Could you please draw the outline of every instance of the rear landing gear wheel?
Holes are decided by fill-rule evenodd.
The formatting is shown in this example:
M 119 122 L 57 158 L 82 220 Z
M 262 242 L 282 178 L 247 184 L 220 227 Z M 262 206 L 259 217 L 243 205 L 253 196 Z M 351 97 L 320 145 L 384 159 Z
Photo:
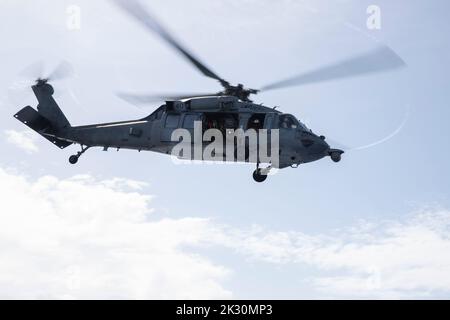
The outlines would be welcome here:
M 257 168 L 259 169 L 256 169 L 253 173 L 253 178 L 256 182 L 260 183 L 264 182 L 267 178 L 267 175 L 265 175 L 261 174 L 261 169 Z
M 89 146 L 85 146 L 81 145 L 81 151 L 76 154 L 69 157 L 69 162 L 74 165 L 75 164 L 76 164 L 81 156 L 82 155 L 90 148 Z
M 69 162 L 74 165 L 75 164 L 78 162 L 79 157 L 77 155 L 73 155 L 69 157 Z

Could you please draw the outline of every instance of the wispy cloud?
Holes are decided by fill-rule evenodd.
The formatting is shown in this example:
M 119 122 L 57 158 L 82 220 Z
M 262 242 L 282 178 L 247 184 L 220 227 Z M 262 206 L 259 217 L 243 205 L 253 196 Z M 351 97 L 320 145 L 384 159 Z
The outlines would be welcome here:
M 445 292 L 450 294 L 450 278 L 447 273 L 450 268 L 450 211 L 441 209 L 433 209 L 416 213 L 395 221 L 383 221 L 372 223 L 365 222 L 348 229 L 341 230 L 329 235 L 311 235 L 295 232 L 273 232 L 259 228 L 245 232 L 233 232 L 225 239 L 218 240 L 251 258 L 277 264 L 307 264 L 317 269 L 316 276 L 310 277 L 311 283 L 323 296 L 345 298 L 422 298 Z
M 36 137 L 36 133 L 29 131 L 4 130 L 4 134 L 5 132 L 7 142 L 12 144 L 28 153 L 34 153 L 38 151 L 39 150 L 35 142 Z
M 64 179 L 46 176 L 33 181 L 0 168 L 0 193 L 3 199 L 0 220 L 0 297 L 26 298 L 230 298 L 233 294 L 224 282 L 232 275 L 239 278 L 239 272 L 217 264 L 200 248 L 230 248 L 241 264 L 253 261 L 279 266 L 288 265 L 292 268 L 308 265 L 315 271 L 310 274 L 293 274 L 288 277 L 307 277 L 316 297 L 361 298 L 422 298 L 450 292 L 450 231 L 450 211 L 442 209 L 424 210 L 399 219 L 374 222 L 362 222 L 346 229 L 317 235 L 293 231 L 275 231 L 258 226 L 245 229 L 220 224 L 216 221 L 191 217 L 180 219 L 155 219 L 151 202 L 152 197 L 145 193 L 145 183 L 119 178 L 102 181 L 88 175 Z M 259 298 L 256 291 L 253 298 Z
M 176 220 L 168 219 L 150 221 L 152 209 L 150 205 L 151 197 L 134 191 L 142 183 L 118 179 L 102 182 L 88 176 L 79 176 L 69 179 L 59 179 L 48 176 L 32 181 L 0 169 L 0 192 L 2 196 L 2 208 L 0 216 L 0 298 L 129 298 L 133 299 L 152 298 L 231 298 L 231 293 L 220 284 L 228 275 L 228 270 L 211 262 L 206 258 L 181 250 L 181 246 L 192 246 L 200 241 L 198 230 L 206 229 L 208 222 L 202 219 L 189 218 Z

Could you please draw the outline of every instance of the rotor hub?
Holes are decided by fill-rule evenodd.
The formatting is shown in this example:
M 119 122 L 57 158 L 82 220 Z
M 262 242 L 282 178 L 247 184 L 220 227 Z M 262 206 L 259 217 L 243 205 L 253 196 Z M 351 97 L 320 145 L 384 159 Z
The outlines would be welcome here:
M 40 78 L 36 80 L 36 84 L 37 86 L 44 85 L 48 83 L 48 79 L 44 79 Z
M 251 94 L 256 94 L 260 91 L 259 90 L 246 88 L 241 84 L 236 85 L 238 86 L 233 86 L 227 83 L 226 84 L 222 83 L 225 89 L 223 93 L 224 95 L 233 96 L 237 97 L 238 98 L 243 101 L 252 102 L 249 98 Z

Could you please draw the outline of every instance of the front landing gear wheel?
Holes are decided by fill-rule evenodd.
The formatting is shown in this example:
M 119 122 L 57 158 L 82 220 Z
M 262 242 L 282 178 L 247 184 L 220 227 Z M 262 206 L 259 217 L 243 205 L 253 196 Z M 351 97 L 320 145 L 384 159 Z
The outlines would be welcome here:
M 253 173 L 253 178 L 256 182 L 260 183 L 264 182 L 267 178 L 267 175 L 265 175 L 261 174 L 261 169 L 256 169 Z
M 69 157 L 69 162 L 74 165 L 75 164 L 78 162 L 79 157 L 77 155 L 73 155 Z

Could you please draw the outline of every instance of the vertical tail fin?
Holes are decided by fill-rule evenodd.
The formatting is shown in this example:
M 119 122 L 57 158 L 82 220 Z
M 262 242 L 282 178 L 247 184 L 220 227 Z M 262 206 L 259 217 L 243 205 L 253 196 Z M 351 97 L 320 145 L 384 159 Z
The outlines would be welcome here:
M 54 90 L 52 86 L 47 83 L 43 81 L 39 81 L 36 85 L 32 86 L 33 92 L 34 92 L 39 103 L 37 107 L 38 112 L 51 123 L 52 127 L 57 131 L 63 131 L 68 129 L 71 127 L 69 122 L 53 98 Z
M 65 139 L 65 132 L 71 128 L 69 121 L 67 119 L 55 101 L 52 96 L 54 92 L 53 87 L 46 83 L 46 81 L 40 80 L 32 88 L 39 102 L 38 111 L 28 106 L 19 111 L 14 117 L 38 133 L 58 147 L 62 149 L 72 144 L 70 140 Z

